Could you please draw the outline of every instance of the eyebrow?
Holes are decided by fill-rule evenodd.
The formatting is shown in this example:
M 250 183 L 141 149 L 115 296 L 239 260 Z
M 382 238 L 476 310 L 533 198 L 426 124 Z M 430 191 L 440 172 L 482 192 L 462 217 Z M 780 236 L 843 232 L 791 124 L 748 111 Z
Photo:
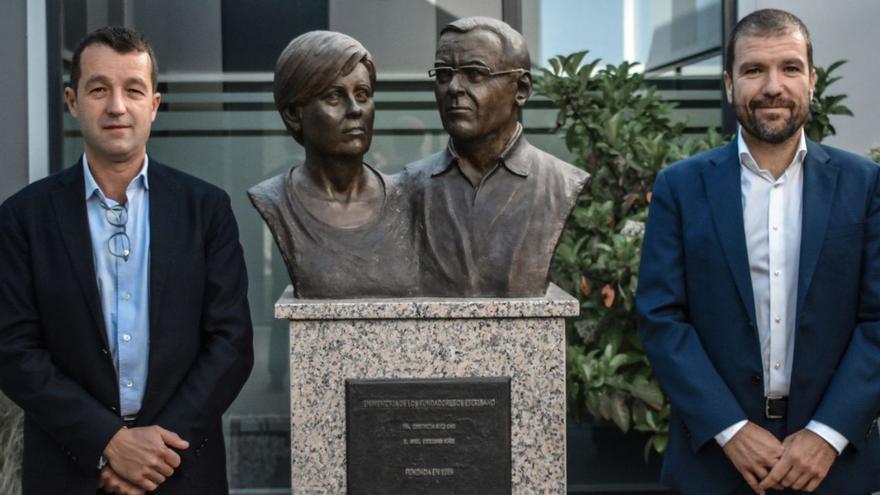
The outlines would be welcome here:
M 91 77 L 84 82 L 84 87 L 94 83 L 110 84 L 111 80 L 108 76 L 100 74 Z M 124 80 L 124 85 L 127 86 L 135 84 L 140 85 L 145 87 L 149 87 L 149 84 L 143 79 L 139 77 L 131 77 Z
M 468 60 L 461 63 L 457 65 L 457 67 L 478 65 L 478 66 L 489 67 L 489 65 L 478 59 L 473 60 Z M 444 66 L 451 66 L 451 62 L 440 60 L 435 60 L 434 65 L 435 67 Z
M 109 78 L 103 75 L 99 74 L 91 77 L 83 82 L 84 87 L 94 83 L 101 83 L 105 84 L 109 83 Z
M 793 65 L 804 66 L 806 65 L 805 61 L 799 58 L 788 58 L 790 59 L 785 59 L 781 62 L 784 64 Z

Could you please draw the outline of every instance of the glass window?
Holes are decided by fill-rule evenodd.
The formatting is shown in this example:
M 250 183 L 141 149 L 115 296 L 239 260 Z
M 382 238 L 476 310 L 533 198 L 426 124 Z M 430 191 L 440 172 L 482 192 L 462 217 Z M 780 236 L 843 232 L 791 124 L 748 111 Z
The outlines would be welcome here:
M 523 33 L 529 41 L 534 65 L 546 66 L 549 59 L 556 55 L 589 49 L 589 58 L 601 58 L 603 63 L 618 64 L 624 60 L 640 62 L 643 70 L 651 70 L 693 57 L 719 51 L 721 44 L 721 0 L 592 0 L 588 2 L 576 0 L 523 0 Z

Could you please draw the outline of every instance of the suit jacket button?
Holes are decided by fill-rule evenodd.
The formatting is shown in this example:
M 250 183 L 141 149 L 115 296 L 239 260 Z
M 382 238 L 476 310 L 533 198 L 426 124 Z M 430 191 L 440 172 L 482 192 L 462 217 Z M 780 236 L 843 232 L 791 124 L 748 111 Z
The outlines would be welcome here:
M 755 374 L 751 376 L 751 381 L 752 383 L 757 385 L 762 383 L 762 378 L 759 374 Z

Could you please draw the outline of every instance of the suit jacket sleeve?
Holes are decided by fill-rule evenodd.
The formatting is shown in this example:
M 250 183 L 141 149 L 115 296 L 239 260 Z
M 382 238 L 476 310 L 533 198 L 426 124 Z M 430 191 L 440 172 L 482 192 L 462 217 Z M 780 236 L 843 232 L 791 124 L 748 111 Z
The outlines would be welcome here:
M 643 344 L 655 373 L 676 410 L 679 411 L 690 434 L 691 447 L 696 451 L 727 427 L 747 418 L 745 413 L 707 355 L 697 331 L 689 321 L 684 252 L 684 239 L 679 205 L 665 173 L 660 173 L 654 184 L 641 262 L 636 302 L 640 320 L 640 332 Z
M 8 202 L 0 206 L 0 302 L 0 388 L 27 413 L 27 417 L 56 440 L 65 454 L 85 472 L 97 475 L 97 462 L 105 446 L 122 425 L 122 420 L 77 383 L 59 370 L 53 362 L 42 336 L 43 331 L 31 272 L 33 263 L 27 232 L 23 226 L 20 214 Z
M 235 398 L 246 380 L 253 366 L 252 327 L 247 299 L 247 276 L 236 224 L 227 194 L 221 193 L 210 209 L 210 222 L 205 239 L 206 275 L 201 324 L 201 349 L 180 386 L 160 412 L 155 423 L 178 434 L 191 443 L 200 441 L 208 430 L 214 426 L 219 418 Z
M 854 448 L 861 450 L 869 433 L 868 429 L 880 411 L 880 172 L 875 174 L 873 192 L 868 202 L 862 258 L 861 286 L 859 295 L 858 320 L 847 349 L 821 401 L 813 419 L 833 428 L 847 438 Z

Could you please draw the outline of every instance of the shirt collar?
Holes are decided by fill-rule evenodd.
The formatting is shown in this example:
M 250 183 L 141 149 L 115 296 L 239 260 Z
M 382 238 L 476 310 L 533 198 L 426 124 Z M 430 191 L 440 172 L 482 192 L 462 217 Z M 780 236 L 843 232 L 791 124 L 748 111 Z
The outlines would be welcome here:
M 763 171 L 757 164 L 748 147 L 744 139 L 743 134 L 742 127 L 739 126 L 737 137 L 738 152 L 741 165 L 753 172 L 760 175 Z M 800 136 L 797 150 L 791 164 L 802 164 L 807 153 L 805 134 L 803 127 L 800 132 Z
M 107 197 L 100 188 L 90 170 L 87 157 L 83 152 L 82 161 L 84 170 L 85 188 L 85 199 L 87 200 L 96 194 L 103 200 Z M 130 183 L 127 190 L 142 184 L 145 190 L 149 190 L 148 173 L 149 157 L 145 153 L 143 165 L 140 171 L 133 179 Z
M 511 139 L 499 157 L 499 162 L 512 173 L 523 177 L 527 177 L 531 170 L 531 162 L 526 158 L 527 142 L 523 135 L 523 129 L 521 124 L 517 123 L 515 132 Z M 452 139 L 450 137 L 444 157 L 440 165 L 431 175 L 436 176 L 445 173 L 459 157 L 454 147 Z

